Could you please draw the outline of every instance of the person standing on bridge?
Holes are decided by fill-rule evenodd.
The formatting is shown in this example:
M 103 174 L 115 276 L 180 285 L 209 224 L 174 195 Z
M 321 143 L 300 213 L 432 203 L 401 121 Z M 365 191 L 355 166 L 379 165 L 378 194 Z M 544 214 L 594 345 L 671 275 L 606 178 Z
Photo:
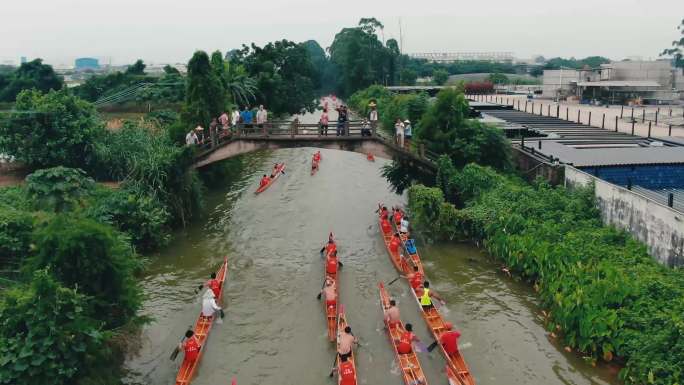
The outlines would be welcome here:
M 327 107 L 326 106 L 323 110 L 322 114 L 319 121 L 319 135 L 329 136 L 328 135 L 329 119 Z
M 345 105 L 342 105 L 336 109 L 338 112 L 338 118 L 337 125 L 336 136 L 344 136 L 345 134 L 345 126 L 348 118 L 348 114 L 347 109 Z
M 252 112 L 249 108 L 249 106 L 245 105 L 243 110 L 240 114 L 241 119 L 246 128 L 252 128 L 252 123 L 253 117 Z
M 264 107 L 263 105 L 260 105 L 258 110 L 256 114 L 256 121 L 259 128 L 264 128 L 264 126 L 267 122 L 267 111 Z
M 372 99 L 369 103 L 370 110 L 369 117 L 370 124 L 372 129 L 377 129 L 378 113 L 377 109 L 377 105 L 375 101 Z
M 404 125 L 399 117 L 398 119 L 397 117 L 395 124 L 395 137 L 397 145 L 401 148 L 405 147 L 404 146 Z
M 237 107 L 233 111 L 231 115 L 231 125 L 232 125 L 234 129 L 236 129 L 240 119 L 240 113 Z
M 412 136 L 412 128 L 411 123 L 409 119 L 404 120 L 405 127 L 404 125 L 404 137 L 405 147 L 408 151 L 410 148 L 410 143 Z
M 220 115 L 219 120 L 222 130 L 228 130 L 230 121 L 230 118 L 229 118 L 227 113 L 225 111 Z
M 188 146 L 192 146 L 198 144 L 198 138 L 196 132 L 195 134 L 195 130 L 192 130 L 186 134 L 186 138 L 185 138 L 187 147 Z

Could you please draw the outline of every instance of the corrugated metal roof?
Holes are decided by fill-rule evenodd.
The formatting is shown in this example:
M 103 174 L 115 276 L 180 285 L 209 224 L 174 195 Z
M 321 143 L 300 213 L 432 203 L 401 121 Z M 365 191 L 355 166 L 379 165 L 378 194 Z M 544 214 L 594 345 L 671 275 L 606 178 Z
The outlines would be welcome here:
M 659 83 L 655 81 L 638 81 L 634 80 L 624 81 L 611 80 L 609 81 L 599 81 L 581 82 L 577 82 L 577 85 L 583 87 L 593 86 L 598 87 L 662 87 Z

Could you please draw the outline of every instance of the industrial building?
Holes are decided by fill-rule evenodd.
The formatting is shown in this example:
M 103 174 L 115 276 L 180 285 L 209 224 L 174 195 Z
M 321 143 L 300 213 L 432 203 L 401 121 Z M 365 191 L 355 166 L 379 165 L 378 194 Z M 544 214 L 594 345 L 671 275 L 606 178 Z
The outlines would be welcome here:
M 75 61 L 75 67 L 76 71 L 95 70 L 100 69 L 99 60 L 95 58 L 89 58 L 85 57 L 83 58 L 77 58 Z
M 682 69 L 673 67 L 670 60 L 659 60 L 655 61 L 623 61 L 604 64 L 597 68 L 545 70 L 543 77 L 543 97 L 563 100 L 569 98 L 576 99 L 586 102 L 600 102 L 606 104 L 664 104 L 677 103 L 684 98 L 684 73 Z

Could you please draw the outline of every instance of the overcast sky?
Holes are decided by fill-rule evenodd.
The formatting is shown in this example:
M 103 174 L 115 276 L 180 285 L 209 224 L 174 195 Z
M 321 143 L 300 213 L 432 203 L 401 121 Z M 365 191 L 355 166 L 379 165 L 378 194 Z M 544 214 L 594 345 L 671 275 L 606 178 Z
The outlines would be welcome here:
M 72 64 L 75 57 L 92 56 L 117 64 L 129 63 L 139 57 L 150 63 L 186 62 L 196 49 L 225 51 L 253 41 L 259 44 L 283 38 L 298 41 L 316 39 L 325 49 L 341 28 L 356 25 L 360 17 L 375 17 L 385 24 L 384 38 L 399 38 L 399 18 L 402 23 L 404 52 L 509 51 L 519 58 L 528 58 L 534 55 L 574 57 L 601 55 L 614 59 L 636 56 L 653 59 L 679 35 L 676 27 L 684 16 L 684 0 L 574 0 L 566 1 L 544 0 L 493 0 L 481 1 L 459 0 L 340 0 L 336 1 L 290 0 L 115 0 L 0 0 L 0 61 L 17 60 L 20 56 L 41 57 L 51 64 Z

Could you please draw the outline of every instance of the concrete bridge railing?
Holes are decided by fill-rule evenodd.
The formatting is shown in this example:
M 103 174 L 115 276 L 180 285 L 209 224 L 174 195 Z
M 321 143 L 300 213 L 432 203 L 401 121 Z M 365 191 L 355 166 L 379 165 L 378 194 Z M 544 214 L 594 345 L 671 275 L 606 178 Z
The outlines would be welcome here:
M 414 162 L 427 170 L 432 171 L 436 169 L 435 163 L 437 156 L 414 142 L 401 148 L 392 137 L 370 126 L 364 124 L 360 121 L 350 121 L 342 123 L 331 122 L 326 133 L 326 129 L 317 124 L 302 124 L 296 121 L 288 122 L 280 122 L 276 121 L 258 125 L 252 125 L 240 124 L 229 130 L 220 129 L 213 132 L 206 132 L 201 139 L 196 159 L 195 167 L 202 167 L 220 160 L 257 150 L 299 147 L 314 147 L 335 149 L 358 152 L 365 154 L 372 154 L 377 157 L 390 159 L 397 158 Z

